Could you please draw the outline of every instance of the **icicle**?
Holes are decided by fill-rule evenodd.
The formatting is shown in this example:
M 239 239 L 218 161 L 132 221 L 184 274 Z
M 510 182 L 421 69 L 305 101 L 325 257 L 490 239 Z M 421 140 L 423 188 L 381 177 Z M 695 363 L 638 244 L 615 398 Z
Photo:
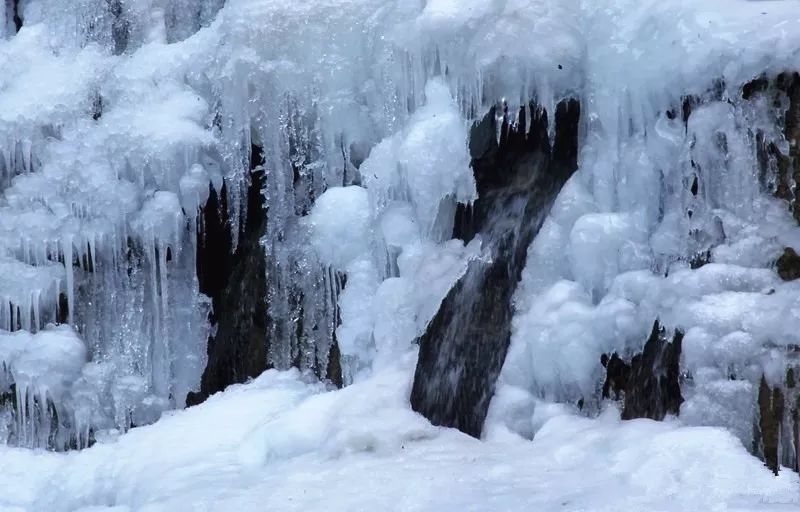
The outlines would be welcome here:
M 37 289 L 33 291 L 33 308 L 34 326 L 33 331 L 38 331 L 41 327 L 40 305 L 41 301 L 41 290 Z
M 146 241 L 146 252 L 148 256 L 149 264 L 150 291 L 151 308 L 153 319 L 153 333 L 150 352 L 152 358 L 151 365 L 151 374 L 152 384 L 155 392 L 161 396 L 166 390 L 166 384 L 163 378 L 163 363 L 164 359 L 163 350 L 163 345 L 164 341 L 161 336 L 162 332 L 161 327 L 162 323 L 158 284 L 158 262 L 156 240 L 151 237 Z
M 158 254 L 160 259 L 157 263 L 159 272 L 160 296 L 160 304 L 162 319 L 162 331 L 155 342 L 162 346 L 163 370 L 163 377 L 165 381 L 161 396 L 165 398 L 169 397 L 170 391 L 171 361 L 172 356 L 170 342 L 171 340 L 169 326 L 170 319 L 169 308 L 169 287 L 167 269 L 167 252 L 169 248 L 168 244 L 162 243 L 159 248 Z M 174 253 L 172 257 L 178 257 Z
M 25 295 L 23 302 L 19 304 L 20 314 L 20 324 L 22 329 L 27 331 L 31 331 L 31 294 L 29 293 Z
M 73 254 L 72 235 L 65 235 L 61 241 L 61 249 L 64 256 L 64 263 L 66 274 L 66 287 L 67 295 L 68 317 L 68 322 L 70 325 L 74 325 L 74 311 L 75 307 L 74 296 L 74 281 L 73 258 Z

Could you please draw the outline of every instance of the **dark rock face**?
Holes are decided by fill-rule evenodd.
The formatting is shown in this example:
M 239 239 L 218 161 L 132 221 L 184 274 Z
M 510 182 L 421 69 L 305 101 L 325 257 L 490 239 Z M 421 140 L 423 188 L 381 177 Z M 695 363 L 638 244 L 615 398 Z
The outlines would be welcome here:
M 21 12 L 20 5 L 20 0 L 6 0 L 4 3 L 7 14 L 13 22 L 16 33 L 22 28 L 23 22 L 22 18 L 20 16 Z
M 606 369 L 606 376 L 602 390 L 603 398 L 623 401 L 622 419 L 646 418 L 661 420 L 668 414 L 678 415 L 683 398 L 680 387 L 680 358 L 683 335 L 682 331 L 676 331 L 671 341 L 667 339 L 664 329 L 657 320 L 641 352 L 632 357 L 630 363 L 625 362 L 616 352 L 609 356 L 604 354 L 601 358 L 601 363 Z
M 602 394 L 602 398 L 612 398 L 612 391 L 614 400 L 620 400 L 624 395 L 627 390 L 631 371 L 631 367 L 615 352 L 609 357 L 604 354 L 601 358 L 601 363 L 606 369 L 606 378 L 603 385 Z
M 784 135 L 789 144 L 789 157 L 783 161 L 783 166 L 780 170 L 784 173 L 781 182 L 785 189 L 790 182 L 793 186 L 789 185 L 785 193 L 791 200 L 795 219 L 800 223 L 800 187 L 796 186 L 800 183 L 800 73 L 785 73 L 778 76 L 777 85 L 780 90 L 784 91 L 789 101 L 789 106 L 786 112 L 784 122 Z
M 548 136 L 548 113 L 531 104 L 531 120 L 526 119 L 525 109 L 520 110 L 518 126 L 513 127 L 504 116 L 498 144 L 495 111 L 491 112 L 472 129 L 470 148 L 479 197 L 472 207 L 460 205 L 456 214 L 454 236 L 468 241 L 480 234 L 484 249 L 490 253 L 490 259 L 471 261 L 465 274 L 448 294 L 420 341 L 420 353 L 411 396 L 411 406 L 435 424 L 456 428 L 475 437 L 480 437 L 490 400 L 510 342 L 511 300 L 524 266 L 528 247 L 538 231 L 558 192 L 577 167 L 578 127 L 580 104 L 574 100 L 560 102 L 555 113 L 555 143 L 551 146 Z
M 269 340 L 267 333 L 268 318 L 266 304 L 267 288 L 264 250 L 260 243 L 266 221 L 262 205 L 263 170 L 252 170 L 247 202 L 247 221 L 240 235 L 236 251 L 232 252 L 231 226 L 228 218 L 227 195 L 224 185 L 219 197 L 213 189 L 202 213 L 202 234 L 199 238 L 197 260 L 197 273 L 201 292 L 211 297 L 213 306 L 211 322 L 217 331 L 208 339 L 208 362 L 202 378 L 200 392 L 189 394 L 187 405 L 200 403 L 213 393 L 223 390 L 230 384 L 243 382 L 258 375 L 268 368 L 267 355 Z M 261 161 L 259 148 L 253 146 L 251 161 L 254 167 Z
M 762 185 L 767 189 L 771 189 L 775 196 L 788 202 L 796 220 L 800 223 L 800 208 L 797 203 L 800 196 L 800 187 L 797 186 L 800 181 L 800 72 L 783 72 L 772 78 L 762 75 L 743 86 L 742 97 L 747 100 L 758 94 L 769 95 L 775 109 L 783 112 L 783 137 L 788 143 L 789 151 L 785 155 L 775 142 L 767 140 L 761 131 L 756 132 L 756 146 Z M 776 183 L 770 183 L 767 179 L 770 162 L 774 162 L 778 174 Z
M 680 387 L 680 358 L 683 335 L 682 331 L 676 331 L 671 342 L 666 338 L 664 328 L 656 321 L 642 352 L 631 359 L 629 374 L 627 378 L 624 397 L 623 419 L 646 418 L 661 420 L 668 414 L 678 415 L 683 398 Z M 609 375 L 611 378 L 611 365 L 609 364 Z
M 800 391 L 796 377 L 800 371 L 797 359 L 798 348 L 790 348 L 788 365 L 784 382 L 769 383 L 763 375 L 759 385 L 756 408 L 758 413 L 753 426 L 753 454 L 762 458 L 766 466 L 777 475 L 781 466 L 800 471 L 800 409 Z
M 800 278 L 800 256 L 791 248 L 785 248 L 783 253 L 776 263 L 778 276 L 785 281 L 790 281 Z
M 246 223 L 239 232 L 237 248 L 232 251 L 231 221 L 228 216 L 227 187 L 223 186 L 220 195 L 212 189 L 208 200 L 202 211 L 197 254 L 197 273 L 200 291 L 212 299 L 213 310 L 210 320 L 214 330 L 208 341 L 208 362 L 201 381 L 201 390 L 187 396 L 187 405 L 195 405 L 232 384 L 244 382 L 259 375 L 267 369 L 280 366 L 270 359 L 270 351 L 276 343 L 289 343 L 276 334 L 275 322 L 269 313 L 270 292 L 282 284 L 278 279 L 269 280 L 267 267 L 270 262 L 262 242 L 267 229 L 268 211 L 262 192 L 265 186 L 261 149 L 253 145 L 251 149 L 251 168 L 247 199 Z M 313 371 L 318 377 L 340 387 L 343 380 L 339 349 L 334 335 L 326 351 L 323 365 L 316 353 L 300 353 L 288 363 L 292 366 Z M 318 329 L 314 312 L 308 311 L 301 291 L 292 290 L 297 304 L 292 324 L 298 333 Z M 346 284 L 346 275 L 335 275 L 335 290 L 330 291 L 333 305 Z M 337 314 L 334 323 L 340 323 Z M 309 360 L 301 359 L 305 355 Z
M 767 466 L 777 475 L 780 468 L 779 455 L 781 427 L 784 417 L 784 396 L 779 386 L 771 389 L 763 375 L 759 387 L 758 401 L 759 415 L 759 435 L 761 443 L 761 452 Z
M 800 390 L 797 389 L 795 378 L 796 371 L 791 367 L 787 372 L 787 376 L 786 391 L 790 412 L 787 419 L 790 425 L 785 429 L 785 435 L 791 436 L 789 440 L 788 446 L 785 452 L 788 452 L 788 460 L 784 459 L 784 464 L 794 469 L 795 471 L 800 472 Z

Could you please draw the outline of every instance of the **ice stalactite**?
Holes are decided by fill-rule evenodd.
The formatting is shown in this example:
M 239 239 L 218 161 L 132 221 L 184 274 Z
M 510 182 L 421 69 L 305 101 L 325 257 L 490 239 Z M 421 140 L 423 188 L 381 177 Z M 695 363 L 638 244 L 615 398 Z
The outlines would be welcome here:
M 212 136 L 199 124 L 207 106 L 200 97 L 181 88 L 161 96 L 161 108 L 130 116 L 123 103 L 154 91 L 136 75 L 137 62 L 118 62 L 112 55 L 142 45 L 146 28 L 153 33 L 162 22 L 156 12 L 143 16 L 128 2 L 80 2 L 68 13 L 60 2 L 25 2 L 24 11 L 28 26 L 0 48 L 0 60 L 15 80 L 1 84 L 0 132 L 5 143 L 0 151 L 0 265 L 3 269 L 0 326 L 6 332 L 29 332 L 48 336 L 58 322 L 73 326 L 90 359 L 77 373 L 62 374 L 62 393 L 35 396 L 19 387 L 23 375 L 19 360 L 4 361 L 8 378 L 2 393 L 14 388 L 25 394 L 4 404 L 4 439 L 20 444 L 61 449 L 87 446 L 97 437 L 156 420 L 164 409 L 183 406 L 186 395 L 198 387 L 205 360 L 209 303 L 199 292 L 195 268 L 197 210 L 212 183 L 220 187 Z M 170 130 L 157 136 L 150 130 L 167 126 L 156 118 L 166 110 L 171 115 L 181 110 Z M 50 435 L 31 435 L 28 419 L 52 424 Z M 128 80 L 128 86 L 118 90 L 114 81 L 106 82 L 111 62 L 119 80 Z M 58 356 L 58 352 L 42 352 L 42 365 Z M 51 37 L 50 44 L 61 45 L 62 55 L 40 42 Z M 40 89 L 45 73 L 57 86 Z M 35 387 L 42 377 L 36 374 L 27 388 Z M 65 18 L 76 23 L 69 35 Z M 120 38 L 121 27 L 131 34 Z M 36 415 L 25 411 L 35 406 Z

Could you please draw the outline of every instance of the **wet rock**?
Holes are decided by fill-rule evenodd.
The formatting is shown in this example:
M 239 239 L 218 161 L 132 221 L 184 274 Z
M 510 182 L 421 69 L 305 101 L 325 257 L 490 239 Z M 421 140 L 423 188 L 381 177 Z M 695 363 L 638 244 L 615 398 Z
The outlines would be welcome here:
M 793 248 L 785 248 L 783 253 L 776 262 L 776 266 L 779 277 L 785 281 L 791 281 L 800 278 L 800 257 Z
M 691 96 L 685 96 L 682 100 L 681 113 L 681 117 L 684 125 L 688 125 L 688 120 L 695 107 L 700 103 L 700 97 L 689 95 Z
M 6 0 L 7 12 L 11 14 L 11 18 L 13 22 L 16 32 L 19 32 L 23 25 L 23 21 L 20 15 L 21 13 L 20 0 Z
M 627 391 L 631 368 L 615 351 L 609 358 L 605 353 L 601 358 L 601 363 L 606 369 L 606 378 L 603 385 L 602 394 L 603 398 L 612 398 L 612 391 L 614 400 L 620 400 Z
M 780 108 L 787 105 L 784 116 L 784 137 L 788 144 L 789 149 L 788 154 L 782 153 L 774 142 L 769 142 L 766 146 L 767 150 L 764 156 L 759 155 L 760 160 L 766 156 L 774 160 L 777 171 L 777 182 L 775 186 L 775 196 L 789 202 L 795 219 L 800 223 L 800 207 L 798 207 L 798 198 L 800 198 L 800 187 L 797 186 L 800 181 L 800 73 L 793 73 L 785 72 L 778 75 L 774 81 L 772 87 L 775 107 Z
M 781 435 L 781 427 L 784 417 L 784 396 L 780 387 L 770 388 L 765 377 L 762 376 L 759 388 L 758 399 L 759 420 L 758 425 L 761 451 L 766 465 L 777 475 L 780 467 L 779 454 Z
M 763 74 L 745 84 L 742 88 L 742 98 L 748 100 L 752 98 L 756 93 L 763 92 L 767 90 L 770 84 L 769 80 L 765 74 Z
M 697 269 L 707 264 L 711 261 L 711 249 L 704 251 L 700 252 L 694 255 L 690 258 L 689 263 L 691 269 Z
M 92 119 L 96 121 L 102 117 L 104 108 L 103 99 L 100 94 L 96 94 L 92 100 L 91 115 Z
M 236 251 L 232 249 L 231 221 L 228 216 L 227 186 L 223 185 L 220 195 L 211 189 L 209 198 L 202 211 L 202 230 L 200 234 L 197 253 L 197 273 L 200 291 L 211 298 L 213 311 L 210 318 L 213 330 L 207 345 L 208 362 L 202 377 L 200 391 L 188 394 L 187 405 L 195 405 L 232 384 L 244 382 L 275 366 L 270 360 L 269 353 L 275 338 L 272 334 L 274 322 L 267 312 L 271 286 L 278 286 L 267 278 L 267 257 L 262 241 L 266 231 L 268 214 L 262 193 L 265 177 L 260 147 L 252 146 L 250 159 L 252 166 L 247 196 L 246 223 L 239 233 Z M 314 371 L 317 376 L 341 387 L 343 380 L 339 349 L 335 337 L 323 356 L 300 351 L 288 365 Z M 298 305 L 293 325 L 300 334 L 305 326 L 315 330 L 315 316 L 304 309 L 302 292 L 292 289 L 293 296 Z M 345 283 L 345 275 L 338 278 L 337 297 Z M 304 360 L 300 356 L 308 356 L 312 362 Z
M 800 155 L 800 73 L 796 73 L 782 75 L 779 80 L 783 86 L 789 101 L 789 106 L 785 115 L 784 133 L 786 139 L 789 143 L 789 156 L 791 163 L 786 162 L 787 167 L 789 167 L 786 171 L 791 177 L 794 184 L 793 191 L 793 214 L 796 220 L 800 223 L 800 208 L 797 203 L 800 198 Z
M 225 185 L 219 196 L 213 189 L 202 212 L 203 232 L 198 244 L 197 269 L 200 291 L 212 299 L 213 312 L 210 320 L 216 331 L 208 340 L 208 364 L 202 376 L 200 391 L 187 396 L 187 405 L 197 404 L 231 384 L 243 382 L 258 375 L 267 369 L 267 352 L 268 348 L 266 295 L 267 291 L 264 250 L 260 244 L 265 222 L 265 214 L 262 208 L 261 190 L 264 177 L 263 171 L 254 170 L 251 174 L 251 182 L 248 190 L 247 221 L 241 234 L 236 251 L 232 252 L 231 226 L 228 217 L 227 194 Z M 254 146 L 252 162 L 259 162 L 260 150 Z
M 683 398 L 680 387 L 680 358 L 683 335 L 682 331 L 676 331 L 671 341 L 666 337 L 664 328 L 656 321 L 642 352 L 631 359 L 629 375 L 625 392 L 622 419 L 645 418 L 661 420 L 668 414 L 678 415 Z
M 411 395 L 411 406 L 435 424 L 456 428 L 475 437 L 480 436 L 491 397 L 510 342 L 511 300 L 524 266 L 527 250 L 558 192 L 577 166 L 577 148 L 580 107 L 576 100 L 566 100 L 558 105 L 555 114 L 555 138 L 552 148 L 548 135 L 548 113 L 534 105 L 530 107 L 531 119 L 526 119 L 526 109 L 520 109 L 517 126 L 512 126 L 504 115 L 498 143 L 496 112 L 492 111 L 472 129 L 470 145 L 472 162 L 479 198 L 472 206 L 460 205 L 456 213 L 454 236 L 468 241 L 480 234 L 485 248 L 491 252 L 491 261 L 471 261 L 466 272 L 449 293 L 419 341 L 420 353 Z

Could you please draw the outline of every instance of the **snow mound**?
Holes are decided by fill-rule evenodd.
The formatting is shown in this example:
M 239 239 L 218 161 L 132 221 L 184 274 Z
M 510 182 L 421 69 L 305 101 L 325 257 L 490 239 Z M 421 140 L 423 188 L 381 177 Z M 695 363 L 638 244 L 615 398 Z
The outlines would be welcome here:
M 263 510 L 264 506 L 282 510 L 371 510 L 376 509 L 467 510 L 475 506 L 499 510 L 659 510 L 682 511 L 725 507 L 729 510 L 777 510 L 798 507 L 797 474 L 786 472 L 775 478 L 730 435 L 721 429 L 680 427 L 675 423 L 658 423 L 647 420 L 621 422 L 613 410 L 592 421 L 562 412 L 551 414 L 532 443 L 515 436 L 481 442 L 455 431 L 435 428 L 407 408 L 413 354 L 407 354 L 392 369 L 342 390 L 326 392 L 320 384 L 309 381 L 296 371 L 282 372 L 271 370 L 249 384 L 233 386 L 199 406 L 165 416 L 159 423 L 134 430 L 119 438 L 79 452 L 59 454 L 0 447 L 5 469 L 0 473 L 0 505 L 9 509 L 62 511 L 85 510 L 169 510 L 201 507 L 207 510 Z

